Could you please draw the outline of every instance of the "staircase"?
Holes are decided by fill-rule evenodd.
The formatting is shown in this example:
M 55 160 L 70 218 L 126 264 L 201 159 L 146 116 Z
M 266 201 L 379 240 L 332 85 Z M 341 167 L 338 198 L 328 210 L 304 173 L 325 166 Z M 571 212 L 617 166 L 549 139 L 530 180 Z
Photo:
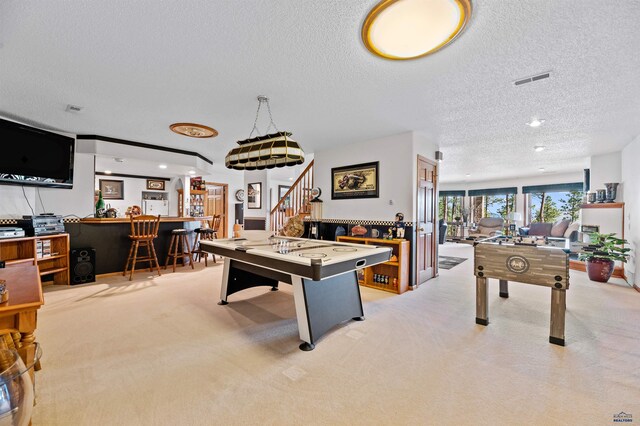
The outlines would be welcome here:
M 313 186 L 313 168 L 314 162 L 313 159 L 289 189 L 270 212 L 270 228 L 272 231 L 279 232 L 289 218 L 295 215 L 299 215 L 303 218 L 310 214 L 310 191 Z

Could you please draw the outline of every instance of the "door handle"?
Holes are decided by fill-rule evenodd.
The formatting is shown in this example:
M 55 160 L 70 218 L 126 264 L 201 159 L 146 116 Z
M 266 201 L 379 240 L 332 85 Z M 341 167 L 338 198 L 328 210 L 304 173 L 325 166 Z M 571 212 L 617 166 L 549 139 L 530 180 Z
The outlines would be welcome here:
M 420 233 L 421 232 L 424 232 L 425 231 L 423 227 L 419 228 Z

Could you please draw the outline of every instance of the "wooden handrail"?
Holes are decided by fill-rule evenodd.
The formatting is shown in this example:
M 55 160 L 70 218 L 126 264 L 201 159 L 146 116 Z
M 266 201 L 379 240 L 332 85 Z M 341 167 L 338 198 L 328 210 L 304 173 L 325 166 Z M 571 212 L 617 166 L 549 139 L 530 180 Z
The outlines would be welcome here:
M 306 215 L 310 213 L 305 208 L 309 202 L 309 196 L 308 192 L 313 186 L 313 170 L 314 160 L 312 160 L 284 195 L 273 208 L 270 213 L 270 223 L 272 231 L 278 231 L 284 225 L 287 209 L 293 212 L 292 216 L 302 214 Z M 289 208 L 285 208 L 284 203 L 287 198 L 291 199 Z

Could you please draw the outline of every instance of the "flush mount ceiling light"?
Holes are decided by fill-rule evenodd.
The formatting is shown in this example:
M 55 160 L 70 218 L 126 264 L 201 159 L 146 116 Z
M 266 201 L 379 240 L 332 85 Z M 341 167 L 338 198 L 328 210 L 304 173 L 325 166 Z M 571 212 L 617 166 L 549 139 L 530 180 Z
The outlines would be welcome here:
M 471 0 L 383 0 L 370 11 L 364 22 L 362 29 L 362 38 L 365 45 L 371 52 L 386 59 L 399 60 L 413 59 L 425 56 L 435 52 L 449 44 L 461 34 L 468 22 L 471 15 Z
M 544 119 L 539 119 L 535 118 L 530 121 L 531 122 L 526 123 L 528 126 L 536 128 L 536 127 L 540 127 L 545 121 Z
M 204 125 L 193 123 L 175 123 L 169 126 L 173 132 L 190 137 L 199 138 L 210 138 L 214 137 L 218 135 L 218 131 L 210 127 Z
M 258 96 L 259 103 L 253 127 L 248 139 L 236 142 L 241 146 L 230 150 L 225 159 L 225 166 L 230 169 L 241 170 L 256 170 L 269 169 L 277 167 L 294 166 L 304 163 L 304 153 L 297 142 L 290 138 L 292 133 L 284 131 L 279 131 L 272 118 L 268 98 L 264 96 Z M 260 133 L 257 127 L 257 123 L 259 116 L 261 107 L 264 103 L 268 111 L 270 121 L 264 136 L 259 136 L 252 138 L 253 132 Z M 276 133 L 267 134 L 272 126 Z
M 540 152 L 545 150 L 546 148 L 547 147 L 540 145 L 538 145 L 534 147 L 534 149 L 536 152 Z

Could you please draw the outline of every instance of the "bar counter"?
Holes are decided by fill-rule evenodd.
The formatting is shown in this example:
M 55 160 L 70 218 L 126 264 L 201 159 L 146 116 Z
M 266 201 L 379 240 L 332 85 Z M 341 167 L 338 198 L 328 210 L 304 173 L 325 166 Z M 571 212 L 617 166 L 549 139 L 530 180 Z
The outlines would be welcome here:
M 177 222 L 181 223 L 190 222 L 199 222 L 205 220 L 209 221 L 212 220 L 212 216 L 198 217 L 185 217 L 165 216 L 161 216 L 160 221 L 162 223 L 173 223 Z M 126 223 L 130 223 L 130 218 L 122 218 L 84 218 L 80 220 L 80 223 L 103 224 Z
M 73 283 L 74 265 L 74 250 L 92 248 L 96 250 L 95 275 L 109 274 L 123 271 L 130 247 L 130 218 L 85 218 L 77 222 L 65 223 L 65 231 L 70 234 L 70 273 Z M 203 220 L 211 220 L 211 217 L 175 217 L 168 216 L 160 218 L 158 237 L 153 241 L 160 265 L 163 266 L 168 252 L 172 230 L 182 228 L 191 230 L 200 227 Z M 140 263 L 136 266 L 136 270 L 143 270 L 149 265 Z M 189 240 L 193 243 L 194 236 L 192 233 Z M 146 249 L 141 249 L 140 254 L 144 253 Z

